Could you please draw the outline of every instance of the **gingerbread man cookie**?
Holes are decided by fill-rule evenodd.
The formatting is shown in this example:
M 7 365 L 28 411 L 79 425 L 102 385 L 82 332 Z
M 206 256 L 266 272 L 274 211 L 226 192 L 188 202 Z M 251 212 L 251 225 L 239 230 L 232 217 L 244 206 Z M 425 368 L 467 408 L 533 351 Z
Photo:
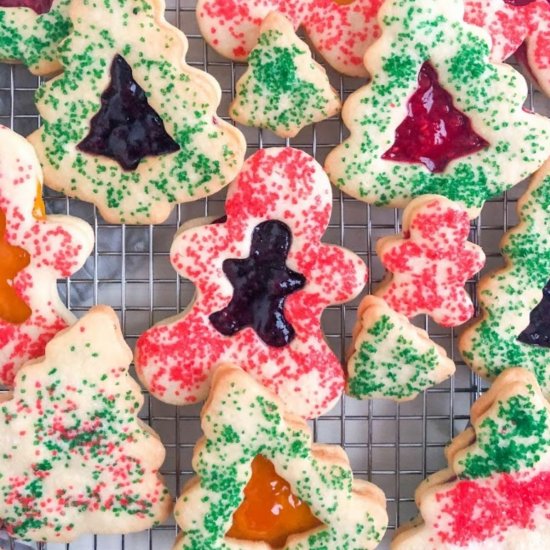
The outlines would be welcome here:
M 465 361 L 476 373 L 492 379 L 508 367 L 519 365 L 533 372 L 546 395 L 550 395 L 550 159 L 535 176 L 526 192 L 519 200 L 517 207 L 519 224 L 504 235 L 501 244 L 501 252 L 506 261 L 506 266 L 482 278 L 478 286 L 478 299 L 482 313 L 481 317 L 465 330 L 459 340 L 459 349 Z
M 385 299 L 390 307 L 409 318 L 424 313 L 432 316 L 435 321 L 444 326 L 455 326 L 466 322 L 474 313 L 473 304 L 464 287 L 466 281 L 482 269 L 485 262 L 485 255 L 480 247 L 468 241 L 470 222 L 466 210 L 444 197 L 427 195 L 413 200 L 406 208 L 403 215 L 403 234 L 384 237 L 377 242 L 376 249 L 382 263 L 389 273 L 385 280 L 375 293 Z
M 349 460 L 343 449 L 337 446 L 312 443 L 312 434 L 305 421 L 291 413 L 277 398 L 238 367 L 223 364 L 214 375 L 211 393 L 200 417 L 204 436 L 195 446 L 193 467 L 197 475 L 186 486 L 176 505 L 175 515 L 181 531 L 173 550 L 204 548 L 211 550 L 246 550 L 270 548 L 311 550 L 325 548 L 333 550 L 372 549 L 377 547 L 386 529 L 388 520 L 383 492 L 371 483 L 353 478 Z
M 70 0 L 0 0 L 0 60 L 4 62 L 23 62 L 34 75 L 48 75 L 61 69 L 58 47 L 61 41 L 69 34 L 71 27 L 69 12 Z
M 170 403 L 182 405 L 202 400 L 206 397 L 212 372 L 220 362 L 235 362 L 276 393 L 291 410 L 305 417 L 316 417 L 332 407 L 343 392 L 344 380 L 341 364 L 324 340 L 320 324 L 321 314 L 328 305 L 343 303 L 357 296 L 367 280 L 366 266 L 358 256 L 342 248 L 320 243 L 329 221 L 332 205 L 331 186 L 320 165 L 306 153 L 289 147 L 260 150 L 248 159 L 238 177 L 229 187 L 226 205 L 227 220 L 192 222 L 175 237 L 171 252 L 171 261 L 178 273 L 196 284 L 196 297 L 184 312 L 151 328 L 139 338 L 136 350 L 136 368 L 141 380 L 156 397 Z
M 406 317 L 393 311 L 385 301 L 377 297 L 369 295 L 362 300 L 357 313 L 358 318 L 353 333 L 353 342 L 347 363 L 347 394 L 359 399 L 388 398 L 397 401 L 405 401 L 413 399 L 426 389 L 442 382 L 451 376 L 455 371 L 456 367 L 443 348 L 431 340 L 426 332 L 411 324 Z
M 500 62 L 508 58 L 520 48 L 519 59 L 526 64 L 533 78 L 546 93 L 550 95 L 550 3 L 546 0 L 465 0 L 465 20 L 469 23 L 482 27 L 489 32 L 492 40 L 491 58 L 495 61 Z
M 37 158 L 30 144 L 22 137 L 0 125 L 0 383 L 11 385 L 16 371 L 25 361 L 41 356 L 48 341 L 60 330 L 73 323 L 75 319 L 62 303 L 57 291 L 57 279 L 71 276 L 81 268 L 94 247 L 94 236 L 91 227 L 80 219 L 68 216 L 47 216 L 42 199 L 42 174 Z
M 450 467 L 431 476 L 418 487 L 415 498 L 421 517 L 400 529 L 391 546 L 392 550 L 516 550 L 521 549 L 546 550 L 550 539 L 550 406 L 543 396 L 534 376 L 522 368 L 513 368 L 501 374 L 487 393 L 475 402 L 471 411 L 471 427 L 454 439 L 445 452 Z
M 27 540 L 69 543 L 84 533 L 115 534 L 144 530 L 166 520 L 172 508 L 172 500 L 159 474 L 165 455 L 164 447 L 155 432 L 137 417 L 144 399 L 139 387 L 127 371 L 133 355 L 124 341 L 116 314 L 107 306 L 97 306 L 70 328 L 60 333 L 47 345 L 45 357 L 24 366 L 16 376 L 14 394 L 0 406 L 0 443 L 2 450 L 0 457 L 0 513 L 4 526 L 12 536 Z
M 59 191 L 96 204 L 105 220 L 115 223 L 160 223 L 167 218 L 175 204 L 201 198 L 217 191 L 233 179 L 243 162 L 246 145 L 242 134 L 234 127 L 218 118 L 214 112 L 221 99 L 221 89 L 213 77 L 186 64 L 187 39 L 180 31 L 165 21 L 163 1 L 126 0 L 120 3 L 102 0 L 94 3 L 73 2 L 70 12 L 73 30 L 61 47 L 63 74 L 41 86 L 36 95 L 38 109 L 43 119 L 43 126 L 30 136 L 44 169 L 46 184 Z
M 349 97 L 343 108 L 343 118 L 352 135 L 328 155 L 325 166 L 333 183 L 349 194 L 361 200 L 381 206 L 403 207 L 416 196 L 433 193 L 445 196 L 464 205 L 471 217 L 475 217 L 486 200 L 511 187 L 539 168 L 550 154 L 550 119 L 522 110 L 527 91 L 524 78 L 508 65 L 489 62 L 489 37 L 482 29 L 463 23 L 463 1 L 435 2 L 431 0 L 388 0 L 378 14 L 384 33 L 365 53 L 365 64 L 373 80 Z
M 261 24 L 259 41 L 248 58 L 249 68 L 236 84 L 236 94 L 229 110 L 230 116 L 236 121 L 246 125 L 270 129 L 280 137 L 294 137 L 304 126 L 321 121 L 338 113 L 341 107 L 339 96 L 331 86 L 324 68 L 313 60 L 309 46 L 297 37 L 289 20 L 277 12 L 271 12 Z

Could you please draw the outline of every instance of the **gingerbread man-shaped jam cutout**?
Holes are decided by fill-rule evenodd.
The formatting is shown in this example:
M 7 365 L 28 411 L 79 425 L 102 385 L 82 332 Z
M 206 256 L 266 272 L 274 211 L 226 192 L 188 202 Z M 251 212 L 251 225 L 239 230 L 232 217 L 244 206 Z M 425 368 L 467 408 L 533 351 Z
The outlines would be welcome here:
M 464 287 L 466 281 L 483 267 L 486 257 L 480 247 L 467 241 L 470 228 L 468 212 L 448 199 L 433 194 L 414 199 L 403 213 L 403 235 L 389 236 L 379 240 L 376 249 L 382 263 L 389 273 L 387 279 L 376 292 L 396 311 L 410 317 L 424 313 L 429 314 L 435 321 L 444 326 L 458 326 L 472 317 L 474 310 L 471 300 Z
M 202 400 L 206 397 L 212 373 L 218 363 L 230 361 L 240 366 L 281 397 L 296 413 L 306 417 L 315 417 L 330 409 L 343 391 L 344 379 L 340 362 L 324 340 L 320 325 L 321 312 L 329 305 L 348 301 L 360 292 L 367 279 L 366 267 L 361 259 L 347 250 L 320 242 L 331 215 L 332 196 L 329 181 L 319 164 L 303 152 L 290 148 L 275 148 L 259 151 L 248 160 L 239 176 L 230 186 L 226 206 L 227 220 L 190 222 L 175 238 L 170 259 L 179 274 L 191 280 L 196 286 L 196 295 L 190 307 L 177 317 L 160 323 L 144 333 L 138 341 L 136 352 L 137 371 L 142 381 L 156 397 L 167 402 L 182 405 Z
M 0 367 L 0 383 L 11 385 L 15 373 L 24 362 L 42 356 L 47 342 L 60 330 L 65 328 L 74 321 L 74 317 L 63 305 L 57 293 L 57 279 L 70 276 L 80 269 L 93 248 L 94 236 L 90 226 L 81 220 L 67 216 L 46 216 L 41 196 L 42 176 L 36 156 L 31 146 L 25 139 L 0 125 Z

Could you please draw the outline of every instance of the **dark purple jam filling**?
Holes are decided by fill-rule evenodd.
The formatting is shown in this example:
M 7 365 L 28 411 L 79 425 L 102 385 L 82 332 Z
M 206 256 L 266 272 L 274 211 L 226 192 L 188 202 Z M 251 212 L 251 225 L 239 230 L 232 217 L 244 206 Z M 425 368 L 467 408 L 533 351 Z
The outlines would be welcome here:
M 116 55 L 111 66 L 111 82 L 101 96 L 101 108 L 91 121 L 89 134 L 79 144 L 77 148 L 84 152 L 108 157 L 118 162 L 123 169 L 130 171 L 135 170 L 143 158 L 176 152 L 181 148 L 168 134 L 160 117 L 149 105 L 144 90 L 134 81 L 131 68 L 121 55 Z
M 505 0 L 503 1 L 507 4 L 516 7 L 529 5 L 536 0 Z
M 290 343 L 296 334 L 284 314 L 284 303 L 286 297 L 304 287 L 307 279 L 301 274 L 291 270 L 285 265 L 292 241 L 292 235 L 288 226 L 281 221 L 265 221 L 254 228 L 249 257 L 244 259 L 228 259 L 223 262 L 223 270 L 234 288 L 233 298 L 226 308 L 210 315 L 209 320 L 222 335 L 231 336 L 246 327 L 251 327 L 268 346 L 282 347 Z
M 49 12 L 52 6 L 53 0 L 0 0 L 0 8 L 28 8 L 32 10 L 39 15 Z
M 439 84 L 437 72 L 429 62 L 424 62 L 418 76 L 419 87 L 409 99 L 406 119 L 396 128 L 395 141 L 391 148 L 382 155 L 383 159 L 409 163 L 422 163 L 433 173 L 444 171 L 448 163 L 457 158 L 471 154 L 487 147 L 489 143 L 475 133 L 468 117 L 454 107 L 452 96 Z
M 517 340 L 523 343 L 531 345 L 550 348 L 550 282 L 549 280 L 543 290 L 543 296 L 541 302 L 534 308 L 530 314 L 530 323 L 526 329 L 517 337 Z

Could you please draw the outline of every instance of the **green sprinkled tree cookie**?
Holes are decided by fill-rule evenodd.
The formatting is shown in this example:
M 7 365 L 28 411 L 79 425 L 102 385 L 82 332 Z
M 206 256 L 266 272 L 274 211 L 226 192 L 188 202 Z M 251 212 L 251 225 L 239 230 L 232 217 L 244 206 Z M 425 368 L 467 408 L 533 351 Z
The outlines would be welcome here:
M 459 340 L 459 349 L 465 361 L 476 373 L 492 379 L 508 367 L 520 365 L 533 372 L 546 395 L 550 397 L 550 159 L 533 178 L 527 190 L 518 202 L 519 224 L 504 235 L 501 245 L 501 252 L 506 261 L 506 266 L 482 278 L 478 286 L 478 297 L 482 312 L 481 317 L 464 331 Z
M 48 75 L 61 70 L 58 48 L 61 41 L 69 34 L 71 27 L 69 12 L 70 0 L 8 0 L 0 2 L 0 48 L 0 60 L 6 62 L 20 62 L 25 64 L 34 75 Z
M 403 207 L 417 195 L 438 194 L 461 203 L 472 218 L 478 214 L 485 201 L 511 187 L 538 169 L 550 154 L 550 119 L 522 110 L 528 90 L 524 78 L 510 66 L 489 62 L 490 40 L 485 31 L 463 22 L 464 9 L 463 0 L 436 2 L 432 0 L 388 0 L 378 13 L 383 35 L 365 53 L 365 64 L 372 80 L 349 97 L 343 108 L 343 118 L 352 135 L 328 155 L 325 167 L 333 183 L 347 193 L 363 201 L 381 206 Z
M 186 64 L 187 39 L 183 33 L 165 21 L 163 0 L 97 0 L 82 0 L 71 5 L 70 12 L 73 30 L 59 48 L 64 73 L 43 85 L 36 93 L 37 105 L 44 125 L 30 136 L 44 169 L 46 185 L 72 196 L 94 203 L 107 221 L 114 223 L 160 223 L 167 218 L 175 204 L 198 199 L 216 192 L 232 180 L 242 165 L 246 146 L 243 136 L 237 129 L 217 117 L 215 111 L 220 102 L 221 89 L 213 77 Z
M 236 84 L 236 96 L 230 107 L 230 117 L 245 125 L 270 129 L 282 138 L 293 137 L 305 126 L 325 119 L 338 113 L 341 107 L 339 96 L 331 86 L 324 68 L 315 61 L 307 44 L 296 36 L 292 23 L 283 15 L 274 11 L 266 17 L 261 26 L 258 43 L 248 57 L 249 68 Z
M 230 365 L 221 365 L 214 374 L 211 393 L 201 415 L 204 436 L 195 447 L 193 467 L 198 476 L 190 481 L 177 502 L 175 514 L 182 531 L 173 550 L 245 550 L 277 548 L 287 550 L 360 550 L 374 549 L 382 538 L 388 522 L 384 495 L 380 489 L 366 481 L 354 479 L 347 456 L 341 447 L 312 443 L 311 432 L 304 420 L 285 411 L 280 401 L 241 369 Z
M 400 402 L 413 399 L 427 388 L 440 383 L 452 375 L 455 370 L 455 364 L 447 355 L 444 349 L 431 340 L 426 332 L 411 324 L 407 318 L 391 309 L 383 299 L 368 294 L 362 301 L 358 309 L 358 318 L 353 334 L 353 345 L 347 364 L 348 379 L 347 384 L 347 393 L 359 399 L 378 398 L 389 398 Z
M 44 358 L 26 364 L 17 373 L 12 397 L 0 403 L 0 516 L 10 535 L 27 540 L 69 543 L 84 533 L 105 534 L 122 534 L 147 529 L 166 520 L 172 509 L 172 500 L 158 472 L 166 453 L 156 434 L 137 417 L 144 400 L 139 387 L 127 371 L 133 355 L 124 341 L 116 314 L 107 306 L 97 306 L 73 326 L 59 333 L 47 346 Z
M 432 475 L 417 488 L 415 498 L 421 516 L 400 528 L 391 546 L 392 550 L 516 550 L 520 549 L 547 550 L 550 537 L 550 405 L 545 399 L 533 375 L 523 368 L 512 368 L 500 375 L 486 394 L 475 402 L 471 410 L 471 427 L 455 438 L 446 449 L 448 468 Z

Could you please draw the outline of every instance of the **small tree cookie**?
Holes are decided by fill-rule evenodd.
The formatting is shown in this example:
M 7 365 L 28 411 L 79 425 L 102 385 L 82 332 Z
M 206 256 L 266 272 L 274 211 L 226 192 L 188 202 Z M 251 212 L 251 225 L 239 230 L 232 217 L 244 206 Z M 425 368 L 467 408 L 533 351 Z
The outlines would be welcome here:
M 164 1 L 128 0 L 120 3 L 100 0 L 72 3 L 70 14 L 74 29 L 61 47 L 62 74 L 39 89 L 35 97 L 44 125 L 29 138 L 35 147 L 44 169 L 46 184 L 54 189 L 96 204 L 105 219 L 111 222 L 142 223 L 158 223 L 165 220 L 175 204 L 196 199 L 212 194 L 231 181 L 241 166 L 246 148 L 243 136 L 238 130 L 217 117 L 215 111 L 221 97 L 221 91 L 215 79 L 203 72 L 188 66 L 184 60 L 187 49 L 186 36 L 164 20 Z
M 353 343 L 347 363 L 347 394 L 359 399 L 388 398 L 397 401 L 405 401 L 413 399 L 424 390 L 449 378 L 455 371 L 455 365 L 443 348 L 431 340 L 426 332 L 411 324 L 406 317 L 395 312 L 382 299 L 368 295 L 362 301 L 357 311 L 358 318 L 353 333 Z
M 506 550 L 523 548 L 531 550 L 546 550 L 550 537 L 550 406 L 543 396 L 534 376 L 523 368 L 513 368 L 500 375 L 488 392 L 475 402 L 471 411 L 472 426 L 454 439 L 445 452 L 450 467 L 429 477 L 417 489 L 415 499 L 422 516 L 400 529 L 392 544 L 392 550 L 435 550 L 476 549 Z
M 166 454 L 158 436 L 137 417 L 144 400 L 140 389 L 127 371 L 133 356 L 122 336 L 116 314 L 107 306 L 98 306 L 70 328 L 57 335 L 47 346 L 45 358 L 24 366 L 17 374 L 13 396 L 0 406 L 0 439 L 2 451 L 0 458 L 0 515 L 9 533 L 18 538 L 37 541 L 70 542 L 83 533 L 114 534 L 144 530 L 164 521 L 172 509 L 172 500 L 158 472 Z
M 272 11 L 261 24 L 259 41 L 248 57 L 249 68 L 236 84 L 236 96 L 230 107 L 230 116 L 236 121 L 249 126 L 268 128 L 281 137 L 293 137 L 305 126 L 325 119 L 338 113 L 341 106 L 338 94 L 331 86 L 324 68 L 313 60 L 309 46 L 296 36 L 292 25 L 283 15 Z
M 485 262 L 485 255 L 480 247 L 468 241 L 470 224 L 467 212 L 457 204 L 444 197 L 427 195 L 413 200 L 406 208 L 403 215 L 403 234 L 384 237 L 377 242 L 376 251 L 388 273 L 385 280 L 375 293 L 385 299 L 390 307 L 409 318 L 423 313 L 432 316 L 435 321 L 444 326 L 457 326 L 469 320 L 474 312 L 473 304 L 464 287 L 467 280 L 481 270 Z
M 432 193 L 445 196 L 462 204 L 472 217 L 478 214 L 484 202 L 519 182 L 540 167 L 550 153 L 550 120 L 522 110 L 527 91 L 524 79 L 509 66 L 490 63 L 489 58 L 489 39 L 485 32 L 462 21 L 463 1 L 434 2 L 430 0 L 388 0 L 378 12 L 383 34 L 365 54 L 366 69 L 372 76 L 371 82 L 351 95 L 344 105 L 343 118 L 352 135 L 328 155 L 325 167 L 333 183 L 357 199 L 381 206 L 403 207 L 415 196 Z
M 173 550 L 205 548 L 212 550 L 243 550 L 277 548 L 288 550 L 309 550 L 329 548 L 333 550 L 374 549 L 381 540 L 387 525 L 384 493 L 373 484 L 353 478 L 348 458 L 341 447 L 312 443 L 311 431 L 302 419 L 289 413 L 278 399 L 239 368 L 224 364 L 215 372 L 210 396 L 202 412 L 201 419 L 204 436 L 194 449 L 193 466 L 197 476 L 189 482 L 177 502 L 175 514 L 182 531 Z
M 75 321 L 75 317 L 65 307 L 58 294 L 57 279 L 74 275 L 82 266 L 94 247 L 94 235 L 90 226 L 78 218 L 67 216 L 47 216 L 42 198 L 42 173 L 33 148 L 24 138 L 0 125 L 0 384 L 11 385 L 16 372 L 27 360 L 42 356 L 47 342 L 59 331 Z
M 0 0 L 0 60 L 6 62 L 23 62 L 34 75 L 48 75 L 61 69 L 58 48 L 61 41 L 69 34 L 71 27 L 69 15 L 70 0 Z
M 478 298 L 482 313 L 481 317 L 464 331 L 459 340 L 459 349 L 465 361 L 476 373 L 492 379 L 506 368 L 519 365 L 533 372 L 546 395 L 550 396 L 550 281 L 550 159 L 535 176 L 526 192 L 518 202 L 519 224 L 504 235 L 500 249 L 506 261 L 506 266 L 482 278 L 478 286 Z

